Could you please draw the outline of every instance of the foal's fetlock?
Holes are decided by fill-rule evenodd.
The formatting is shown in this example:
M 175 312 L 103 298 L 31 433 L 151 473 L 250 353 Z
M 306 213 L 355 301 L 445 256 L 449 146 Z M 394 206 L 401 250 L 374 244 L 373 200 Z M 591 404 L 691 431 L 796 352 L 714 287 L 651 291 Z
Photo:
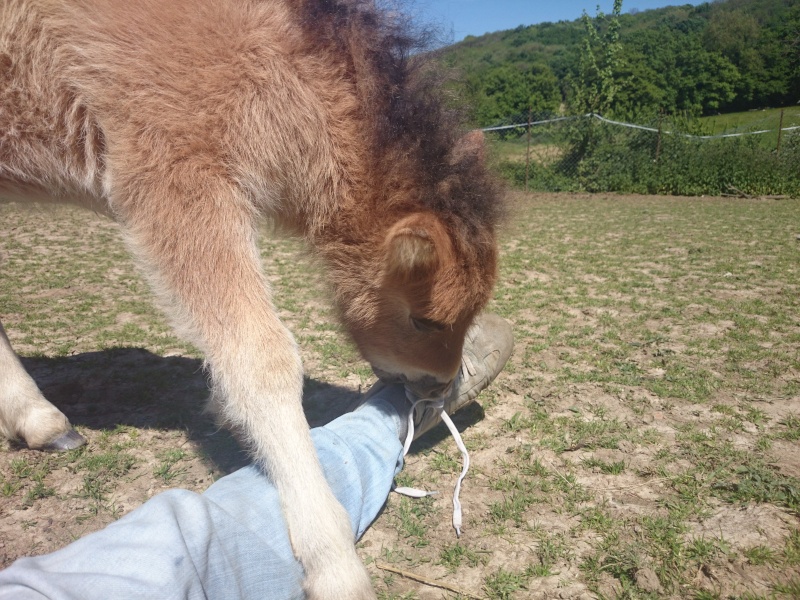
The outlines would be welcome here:
M 376 599 L 370 576 L 357 554 L 355 547 L 349 518 L 343 508 L 336 502 L 336 511 L 329 518 L 329 525 L 335 528 L 324 533 L 319 527 L 317 551 L 306 556 L 300 547 L 296 548 L 297 555 L 304 567 L 306 578 L 304 588 L 308 600 L 372 600 Z

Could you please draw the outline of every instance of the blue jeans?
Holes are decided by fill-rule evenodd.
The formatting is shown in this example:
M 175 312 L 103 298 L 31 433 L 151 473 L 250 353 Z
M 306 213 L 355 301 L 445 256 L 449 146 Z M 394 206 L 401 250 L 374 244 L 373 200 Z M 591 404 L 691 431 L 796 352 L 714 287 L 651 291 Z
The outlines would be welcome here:
M 143 599 L 150 600 L 215 598 L 302 599 L 303 569 L 292 553 L 276 491 L 263 473 L 251 465 L 218 480 L 202 494 L 176 489 L 160 494 L 116 522 L 49 555 L 20 559 L 0 573 L 0 599 L 67 599 L 84 600 Z M 333 492 L 350 515 L 354 538 L 358 539 L 377 516 L 390 492 L 394 476 L 402 467 L 402 445 L 397 435 L 401 422 L 395 408 L 386 399 L 388 393 L 404 393 L 402 386 L 388 386 L 352 413 L 345 414 L 325 426 L 311 430 L 317 453 Z

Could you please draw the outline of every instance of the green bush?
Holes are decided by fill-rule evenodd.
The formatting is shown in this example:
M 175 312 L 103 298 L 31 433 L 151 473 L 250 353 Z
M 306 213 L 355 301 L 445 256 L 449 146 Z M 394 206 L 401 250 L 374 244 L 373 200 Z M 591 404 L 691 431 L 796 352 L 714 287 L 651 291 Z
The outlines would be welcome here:
M 702 195 L 784 195 L 800 198 L 800 134 L 785 135 L 780 153 L 764 144 L 758 136 L 712 139 L 696 139 L 675 133 L 659 135 L 655 132 L 624 128 L 586 119 L 574 122 L 563 130 L 563 153 L 560 159 L 551 165 L 530 164 L 529 188 L 542 191 L 583 190 L 593 192 L 614 192 L 695 196 Z M 505 161 L 498 164 L 499 174 L 514 185 L 525 186 L 525 163 Z M 683 123 L 683 130 L 698 131 L 692 124 Z M 664 132 L 674 130 L 675 123 L 663 126 Z
M 540 165 L 535 162 L 531 162 L 528 171 L 528 186 L 531 190 L 555 192 L 564 191 L 576 191 L 581 188 L 573 178 L 550 167 Z M 519 187 L 525 187 L 526 179 L 526 167 L 525 162 L 505 160 L 498 163 L 496 168 L 501 177 L 513 185 Z

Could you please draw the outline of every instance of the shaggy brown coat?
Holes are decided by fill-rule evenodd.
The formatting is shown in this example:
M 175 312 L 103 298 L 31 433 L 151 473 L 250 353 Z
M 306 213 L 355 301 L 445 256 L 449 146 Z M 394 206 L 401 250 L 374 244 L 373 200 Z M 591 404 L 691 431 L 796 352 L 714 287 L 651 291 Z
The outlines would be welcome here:
M 301 409 L 302 369 L 293 337 L 278 319 L 261 269 L 256 244 L 256 220 L 265 217 L 307 240 L 326 265 L 341 318 L 359 348 L 379 373 L 402 379 L 422 393 L 440 393 L 456 376 L 466 327 L 488 300 L 496 275 L 495 227 L 501 211 L 498 195 L 483 164 L 482 137 L 471 133 L 459 139 L 457 124 L 440 99 L 432 70 L 410 55 L 417 47 L 396 14 L 382 14 L 367 0 L 5 0 L 0 7 L 0 197 L 75 202 L 110 215 L 121 224 L 128 243 L 176 329 L 205 353 L 213 384 L 212 400 L 226 422 L 245 433 L 255 459 L 270 473 L 281 496 L 294 550 L 305 568 L 310 599 L 373 598 L 368 579 L 355 554 L 348 518 L 329 490 L 316 459 Z M 81 442 L 64 415 L 47 402 L 23 369 L 0 326 L 0 433 L 36 447 L 67 448 Z

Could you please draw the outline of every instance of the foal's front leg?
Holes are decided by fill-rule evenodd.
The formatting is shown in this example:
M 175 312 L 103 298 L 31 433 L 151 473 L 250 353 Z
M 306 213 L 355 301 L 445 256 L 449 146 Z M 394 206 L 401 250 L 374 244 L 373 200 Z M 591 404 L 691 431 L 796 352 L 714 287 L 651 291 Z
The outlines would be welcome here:
M 122 215 L 133 248 L 178 330 L 204 351 L 211 374 L 215 402 L 219 411 L 232 427 L 244 433 L 254 459 L 272 479 L 279 493 L 293 549 L 305 570 L 307 596 L 313 600 L 374 599 L 369 578 L 355 551 L 353 530 L 348 515 L 332 493 L 319 464 L 302 409 L 302 367 L 294 338 L 278 318 L 261 268 L 251 216 L 234 192 L 219 186 L 216 197 L 185 201 L 166 198 Z M 197 187 L 207 193 L 210 186 Z

